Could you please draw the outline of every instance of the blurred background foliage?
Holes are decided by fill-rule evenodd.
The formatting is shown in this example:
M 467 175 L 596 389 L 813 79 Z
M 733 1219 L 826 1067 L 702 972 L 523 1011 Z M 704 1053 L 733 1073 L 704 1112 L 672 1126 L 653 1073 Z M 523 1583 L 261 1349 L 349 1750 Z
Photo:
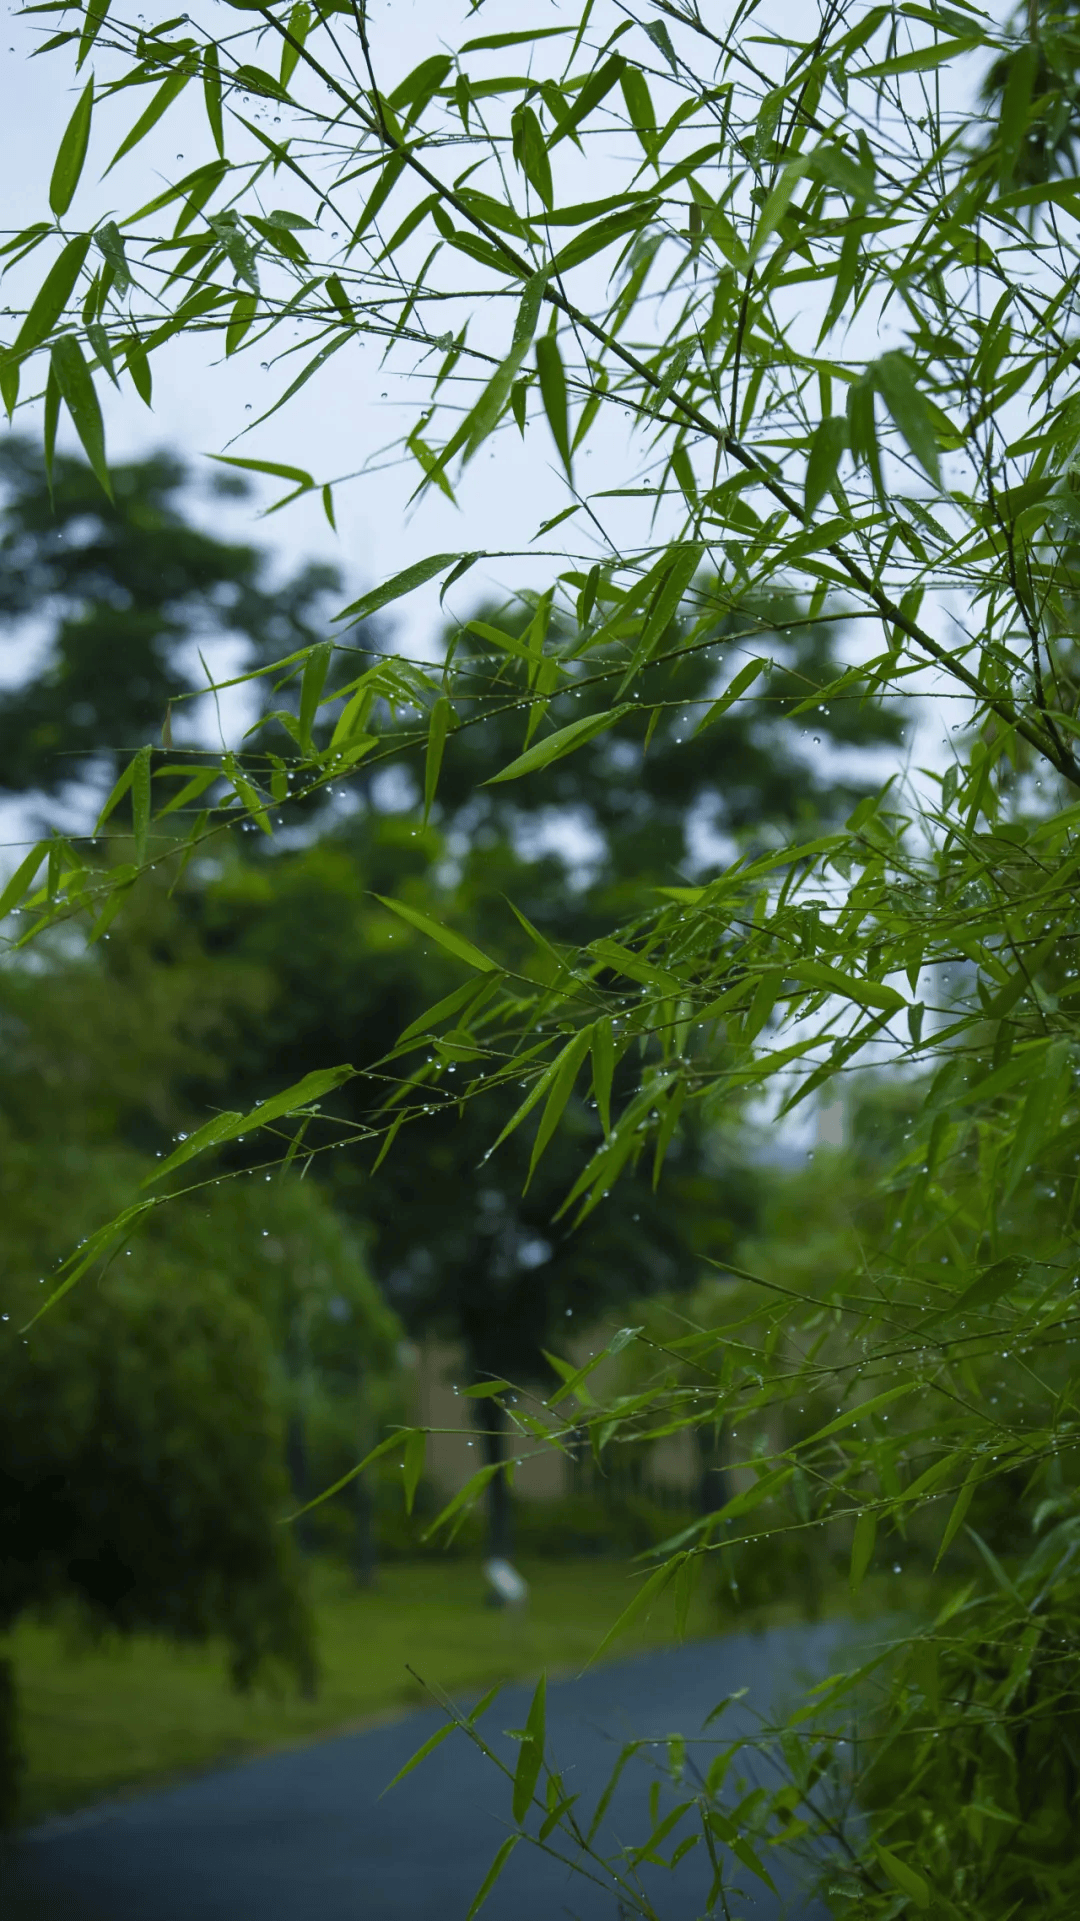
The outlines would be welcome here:
M 281 1517 L 342 1475 L 409 1409 L 401 1340 L 456 1342 L 469 1376 L 552 1384 L 545 1354 L 602 1319 L 726 1323 L 748 1311 L 739 1288 L 708 1263 L 761 1258 L 792 1265 L 814 1288 L 865 1206 L 872 1131 L 857 1118 L 858 1150 L 837 1160 L 828 1184 L 781 1163 L 736 1103 L 704 1114 L 674 1143 L 658 1187 L 644 1164 L 574 1235 L 555 1217 L 599 1118 L 581 1099 L 529 1184 L 530 1129 L 486 1156 L 515 1099 L 443 1102 L 402 1130 L 373 1180 L 369 1125 L 415 1069 L 386 1058 L 398 1034 L 461 982 L 453 960 L 379 904 L 388 893 L 438 917 L 504 960 L 525 962 L 533 941 L 506 905 L 511 894 L 545 941 L 580 943 L 652 900 L 655 885 L 709 873 L 735 849 L 842 820 L 902 744 L 896 713 L 851 701 L 814 720 L 830 751 L 791 712 L 833 670 L 836 627 L 779 598 L 737 617 L 773 665 L 760 697 L 734 706 L 688 753 L 683 740 L 712 696 L 716 666 L 707 648 L 652 670 L 660 721 L 616 740 L 603 734 L 543 780 L 483 786 L 520 746 L 514 701 L 493 724 L 491 667 L 481 634 L 451 628 L 432 644 L 471 653 L 486 722 L 448 740 L 436 808 L 420 831 L 405 821 L 423 768 L 360 766 L 347 801 L 283 802 L 281 832 L 224 836 L 186 867 L 167 859 L 89 951 L 56 936 L 0 963 L 0 1263 L 5 1274 L 0 1372 L 0 1497 L 9 1547 L 0 1610 L 8 1625 L 25 1611 L 75 1603 L 91 1625 L 226 1637 L 238 1681 L 283 1661 L 312 1689 L 318 1665 L 303 1553 L 331 1553 L 369 1582 L 379 1558 L 416 1555 L 441 1491 L 424 1483 L 412 1519 L 401 1514 L 399 1473 L 364 1477 L 289 1531 Z M 189 478 L 170 455 L 116 469 L 113 505 L 78 460 L 58 460 L 51 500 L 35 455 L 14 439 L 3 450 L 0 609 L 9 661 L 0 713 L 0 784 L 27 809 L 85 811 L 128 749 L 172 735 L 157 764 L 198 749 L 198 725 L 216 726 L 213 704 L 185 707 L 229 644 L 242 664 L 268 663 L 312 642 L 341 582 L 324 566 L 276 583 L 265 555 L 198 529 Z M 158 1211 L 100 1280 L 84 1284 L 25 1334 L 53 1264 L 128 1199 L 174 1141 L 221 1107 L 244 1109 L 312 1069 L 345 1062 L 381 1064 L 332 1098 L 287 1166 L 265 1164 L 265 1139 L 221 1151 L 215 1173 Z M 727 1436 L 698 1437 L 699 1471 L 682 1516 L 635 1471 L 579 1469 L 563 1502 L 513 1504 L 499 1475 L 487 1519 L 468 1517 L 457 1552 L 640 1552 L 725 1496 Z M 722 1606 L 757 1606 L 778 1586 L 745 1542 L 725 1552 Z M 815 1607 L 832 1573 L 793 1535 L 782 1580 Z M 278 710 L 276 750 L 288 764 L 290 695 L 265 681 L 252 720 Z M 524 602 L 477 616 L 520 634 L 547 609 Z M 429 1064 L 444 1089 L 474 1044 L 464 1014 L 457 1049 Z M 126 830 L 117 816 L 97 845 L 103 862 L 127 858 Z M 489 1459 L 505 1448 L 499 1410 L 479 1402 Z M 588 683 L 560 700 L 568 721 L 604 700 Z M 383 636 L 367 628 L 351 643 L 377 654 Z M 885 1131 L 900 1123 L 875 1094 Z

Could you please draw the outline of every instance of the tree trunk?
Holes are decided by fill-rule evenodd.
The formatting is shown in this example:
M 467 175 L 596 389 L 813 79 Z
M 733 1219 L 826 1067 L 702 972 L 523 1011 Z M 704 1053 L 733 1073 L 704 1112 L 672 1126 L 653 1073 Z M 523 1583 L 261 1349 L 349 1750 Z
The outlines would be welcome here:
M 699 1459 L 699 1474 L 697 1490 L 697 1511 L 703 1515 L 710 1514 L 723 1507 L 731 1495 L 728 1475 L 723 1463 L 721 1442 L 718 1431 L 711 1427 L 699 1427 L 695 1434 Z
M 488 1518 L 489 1532 L 488 1551 L 491 1558 L 511 1559 L 513 1550 L 513 1518 L 512 1501 L 504 1472 L 492 1476 L 488 1489 Z M 484 1450 L 488 1465 L 501 1464 L 505 1458 L 505 1422 L 503 1413 L 496 1403 L 489 1401 L 482 1404 L 486 1410 L 488 1425 L 484 1435 Z

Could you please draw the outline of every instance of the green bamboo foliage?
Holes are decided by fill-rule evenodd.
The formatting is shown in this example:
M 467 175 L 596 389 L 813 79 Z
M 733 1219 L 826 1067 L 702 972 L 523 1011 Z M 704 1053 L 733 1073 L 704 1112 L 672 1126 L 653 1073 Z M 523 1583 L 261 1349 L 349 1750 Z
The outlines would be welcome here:
M 941 1565 L 933 1626 L 820 1693 L 774 1740 L 785 1785 L 737 1802 L 721 1738 L 673 1817 L 611 1857 L 547 1771 L 539 1696 L 510 1785 L 514 1826 L 605 1878 L 629 1913 L 655 1914 L 637 1866 L 708 1856 L 716 1914 L 740 1878 L 768 1880 L 772 1846 L 816 1849 L 838 1914 L 1073 1915 L 1080 1893 L 1074 1835 L 1077 1721 L 1076 1224 L 1080 1122 L 1075 904 L 1080 862 L 1080 666 L 1076 646 L 1080 455 L 1076 319 L 1080 192 L 1072 175 L 1079 40 L 1073 15 L 1036 4 L 1005 28 L 971 5 L 819 3 L 798 31 L 746 0 L 728 16 L 673 0 L 586 5 L 577 21 L 453 35 L 442 10 L 412 72 L 389 71 L 366 6 L 232 3 L 215 39 L 189 21 L 147 31 L 95 3 L 61 7 L 53 46 L 100 63 L 63 137 L 49 199 L 61 223 L 106 114 L 115 166 L 202 80 L 208 158 L 150 199 L 85 232 L 42 219 L 3 247 L 20 302 L 0 367 L 8 413 L 48 382 L 46 424 L 64 401 L 104 487 L 109 482 L 95 387 L 127 368 L 136 384 L 168 340 L 188 332 L 282 369 L 267 420 L 372 337 L 414 369 L 419 413 L 399 442 L 418 495 L 450 493 L 480 448 L 525 444 L 566 475 L 566 505 L 529 550 L 537 576 L 531 626 L 479 624 L 441 668 L 391 657 L 331 677 L 335 640 L 277 663 L 278 684 L 303 688 L 288 761 L 254 739 L 225 759 L 130 766 L 106 808 L 134 808 L 136 861 L 104 869 L 87 843 L 53 838 L 26 855 L 0 900 L 14 944 L 73 917 L 100 934 L 143 870 L 248 822 L 273 832 L 272 805 L 403 753 L 422 766 L 427 811 L 461 732 L 509 710 L 521 717 L 521 750 L 497 778 L 535 779 L 598 733 L 637 744 L 682 658 L 707 654 L 716 684 L 685 725 L 688 738 L 736 701 L 770 702 L 770 594 L 782 586 L 805 619 L 843 622 L 848 668 L 828 686 L 806 685 L 805 716 L 849 702 L 910 699 L 919 753 L 837 832 L 744 851 L 700 885 L 670 885 L 632 922 L 573 952 L 533 936 L 532 966 L 515 974 L 437 921 L 420 929 L 461 962 L 462 986 L 398 1041 L 398 1085 L 372 1147 L 424 1109 L 523 1081 L 536 1163 L 590 1071 L 602 1127 L 562 1207 L 567 1227 L 618 1196 L 619 1175 L 647 1155 L 660 1167 L 685 1113 L 770 1089 L 779 1110 L 807 1113 L 874 1065 L 912 1089 L 909 1128 L 877 1175 L 875 1231 L 822 1275 L 732 1275 L 711 1320 L 665 1344 L 628 1329 L 649 1364 L 630 1392 L 602 1401 L 572 1369 L 552 1407 L 506 1406 L 523 1454 L 588 1432 L 595 1452 L 707 1425 L 774 1423 L 738 1487 L 648 1577 L 677 1591 L 744 1533 L 845 1538 L 853 1588 L 918 1530 Z M 650 478 L 651 532 L 631 542 L 611 500 L 580 492 L 589 439 L 628 415 Z M 444 593 L 484 557 L 472 549 L 422 557 L 342 613 L 360 619 L 438 578 Z M 293 498 L 319 488 L 331 520 L 338 477 L 250 459 Z M 996 1500 L 1024 1518 L 1005 1559 L 983 1537 Z M 839 1745 L 854 1699 L 875 1733 L 857 1755 Z M 310 1113 L 302 1084 L 273 1106 Z M 603 196 L 584 198 L 598 156 Z

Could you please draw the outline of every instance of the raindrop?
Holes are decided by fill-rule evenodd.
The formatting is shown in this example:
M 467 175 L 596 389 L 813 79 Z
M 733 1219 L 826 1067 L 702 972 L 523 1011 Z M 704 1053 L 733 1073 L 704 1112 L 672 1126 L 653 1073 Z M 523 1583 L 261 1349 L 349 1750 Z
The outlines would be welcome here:
M 386 398 L 388 393 L 384 390 L 379 397 Z
M 183 153 L 177 153 L 176 158 L 177 162 L 183 161 L 184 157 Z
M 245 411 L 252 412 L 252 404 L 248 402 L 245 406 Z

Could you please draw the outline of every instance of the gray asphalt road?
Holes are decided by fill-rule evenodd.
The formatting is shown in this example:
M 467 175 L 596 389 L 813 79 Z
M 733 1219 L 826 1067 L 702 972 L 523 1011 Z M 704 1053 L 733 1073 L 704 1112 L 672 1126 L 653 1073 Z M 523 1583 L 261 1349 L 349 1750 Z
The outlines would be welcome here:
M 24 1837 L 7 1863 L 4 1913 L 21 1921 L 462 1921 L 506 1828 L 510 1801 L 504 1781 L 460 1734 L 451 1735 L 409 1779 L 380 1800 L 388 1780 L 441 1721 L 437 1713 L 420 1712 L 383 1726 L 207 1774 L 170 1789 L 55 1821 Z M 836 1656 L 837 1629 L 820 1627 L 694 1643 L 599 1668 L 549 1690 L 548 1733 L 555 1758 L 590 1814 L 623 1741 L 634 1737 L 696 1732 L 719 1698 L 745 1686 L 748 1699 L 724 1717 L 723 1729 L 749 1728 L 751 1707 L 768 1713 L 807 1676 L 821 1674 Z M 520 1845 L 484 1909 L 484 1921 L 620 1921 L 615 1898 L 529 1847 Z M 664 1921 L 690 1921 L 701 1912 L 710 1876 L 701 1846 L 671 1875 L 647 1869 L 645 1884 Z M 751 1921 L 823 1921 L 822 1913 L 785 1883 L 779 1901 L 742 1869 L 743 1896 L 732 1901 L 732 1916 Z M 651 1769 L 634 1761 L 623 1776 L 604 1827 L 606 1839 L 643 1839 Z M 524 1722 L 531 1690 L 507 1688 L 482 1724 L 491 1743 L 512 1758 L 518 1750 L 501 1732 Z

